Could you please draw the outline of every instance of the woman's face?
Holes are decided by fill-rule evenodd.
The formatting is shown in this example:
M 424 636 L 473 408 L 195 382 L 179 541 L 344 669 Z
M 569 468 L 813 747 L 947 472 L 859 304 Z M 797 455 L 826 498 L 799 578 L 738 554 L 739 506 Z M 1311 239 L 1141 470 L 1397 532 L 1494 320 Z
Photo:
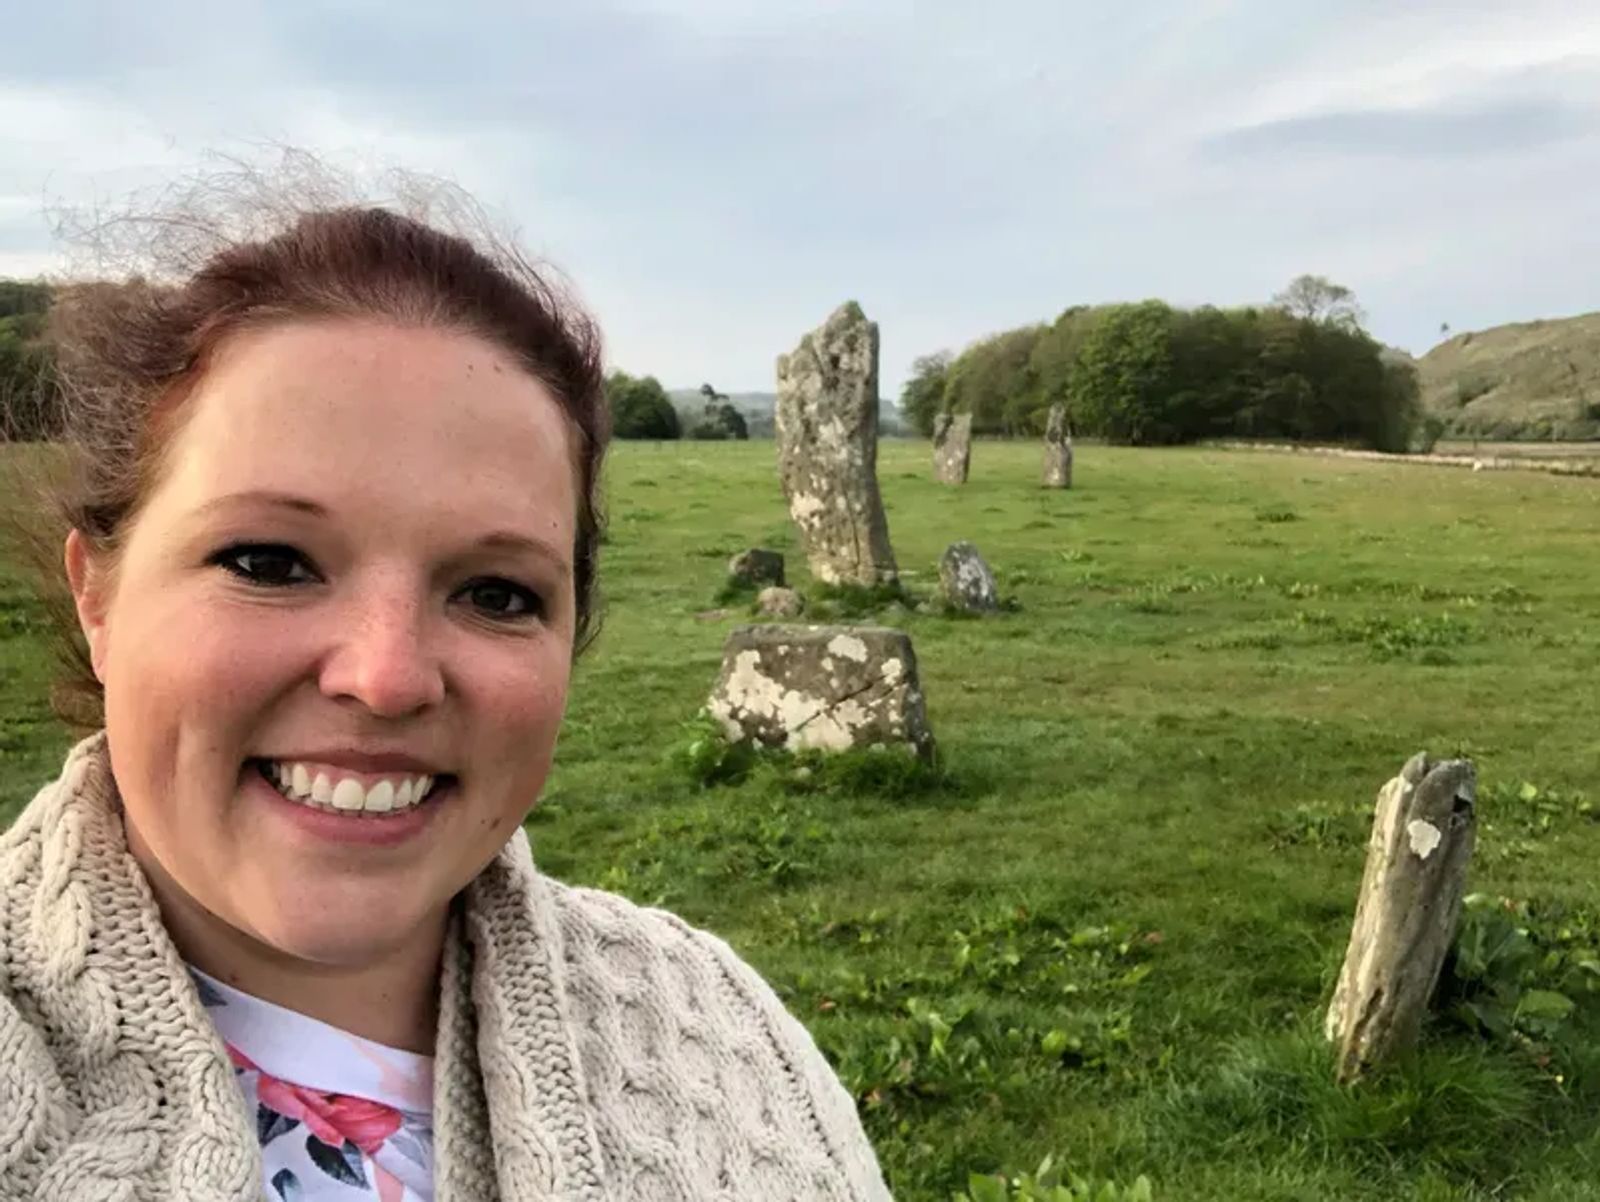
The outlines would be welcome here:
M 496 853 L 531 808 L 547 776 L 565 703 L 574 629 L 575 472 L 568 422 L 550 393 L 494 346 L 469 334 L 329 318 L 250 331 L 226 342 L 190 397 L 162 479 L 133 523 L 115 574 L 98 570 L 75 537 L 67 553 L 97 672 L 105 685 L 107 737 L 133 845 L 166 906 L 197 907 L 278 952 L 325 965 L 356 966 L 401 950 Z

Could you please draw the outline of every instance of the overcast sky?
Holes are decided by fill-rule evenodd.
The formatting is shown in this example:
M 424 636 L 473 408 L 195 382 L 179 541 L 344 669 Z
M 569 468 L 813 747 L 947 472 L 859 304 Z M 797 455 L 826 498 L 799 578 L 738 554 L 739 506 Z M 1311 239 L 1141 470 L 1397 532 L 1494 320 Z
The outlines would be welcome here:
M 913 4 L 860 0 L 710 0 L 544 3 L 539 0 L 271 0 L 267 3 L 70 0 L 9 10 L 0 39 L 0 274 L 36 274 L 60 263 L 43 214 L 47 204 L 111 197 L 170 178 L 206 150 L 287 141 L 357 165 L 396 164 L 452 177 L 517 226 L 528 246 L 565 269 L 604 323 L 612 364 L 680 388 L 710 381 L 726 392 L 773 388 L 773 360 L 845 298 L 857 298 L 882 331 L 884 393 L 895 395 L 914 356 L 1057 313 L 1068 304 L 1160 297 L 1179 304 L 1261 302 L 1298 272 L 1322 273 L 1356 290 L 1375 336 L 1419 354 L 1452 329 L 1600 309 L 1600 22 L 1589 0 L 1439 3 L 1342 0 L 1201 0 Z

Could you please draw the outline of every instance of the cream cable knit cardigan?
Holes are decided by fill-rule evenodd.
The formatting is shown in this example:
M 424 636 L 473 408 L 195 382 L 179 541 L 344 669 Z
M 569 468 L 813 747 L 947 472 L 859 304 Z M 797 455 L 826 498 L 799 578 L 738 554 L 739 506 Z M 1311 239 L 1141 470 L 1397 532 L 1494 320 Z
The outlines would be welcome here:
M 439 1202 L 788 1202 L 886 1202 L 890 1198 L 850 1100 L 804 1029 L 726 944 L 667 915 L 600 892 L 563 886 L 537 874 L 520 830 L 468 890 L 446 947 L 435 1063 L 436 1188 Z M 263 1196 L 257 1137 L 225 1054 L 162 923 L 145 879 L 128 852 L 102 733 L 74 748 L 59 779 L 42 790 L 0 841 L 0 1202 L 36 1198 L 59 1202 L 254 1202 Z

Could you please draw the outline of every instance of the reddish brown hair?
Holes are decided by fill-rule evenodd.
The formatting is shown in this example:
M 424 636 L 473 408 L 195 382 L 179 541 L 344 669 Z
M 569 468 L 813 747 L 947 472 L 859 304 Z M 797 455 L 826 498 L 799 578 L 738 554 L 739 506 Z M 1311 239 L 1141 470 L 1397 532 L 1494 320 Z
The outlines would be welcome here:
M 603 526 L 598 500 L 600 465 L 609 435 L 599 334 L 591 317 L 544 273 L 509 246 L 484 244 L 383 207 L 348 205 L 304 211 L 282 222 L 277 232 L 222 245 L 185 278 L 162 284 L 138 280 L 62 287 L 51 315 L 70 467 L 49 482 L 47 501 L 66 528 L 75 528 L 114 564 L 119 545 L 154 485 L 166 446 L 182 418 L 184 401 L 223 339 L 246 329 L 304 317 L 374 317 L 470 332 L 500 347 L 553 394 L 573 429 L 578 502 L 574 559 L 577 652 L 598 631 L 596 571 Z M 58 604 L 53 610 L 69 663 L 56 697 L 58 713 L 75 725 L 93 725 L 101 715 L 101 693 L 71 607 Z

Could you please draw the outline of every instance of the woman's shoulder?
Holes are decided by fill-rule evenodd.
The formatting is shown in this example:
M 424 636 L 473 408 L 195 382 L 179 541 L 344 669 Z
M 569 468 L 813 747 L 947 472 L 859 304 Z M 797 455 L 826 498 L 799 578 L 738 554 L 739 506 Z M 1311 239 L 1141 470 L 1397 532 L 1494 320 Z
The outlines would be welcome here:
M 774 992 L 726 941 L 666 910 L 641 905 L 615 893 L 547 880 L 560 932 L 564 960 L 568 973 L 604 981 L 628 994 L 656 994 L 690 1008 L 700 1008 L 717 999 L 715 994 L 708 996 L 706 986 L 711 983 L 783 1010 Z
M 862 1131 L 854 1104 L 803 1025 L 790 1014 L 771 987 L 724 940 L 670 913 L 603 891 L 549 882 L 562 948 L 566 996 L 589 1089 L 597 1105 L 603 1142 L 630 1142 L 626 1127 L 646 1097 L 665 1112 L 702 1116 L 710 1131 L 740 1132 L 749 1173 L 774 1172 L 771 1197 L 888 1199 L 874 1155 Z M 774 1158 L 763 1170 L 758 1145 Z M 810 1182 L 796 1194 L 796 1182 Z

